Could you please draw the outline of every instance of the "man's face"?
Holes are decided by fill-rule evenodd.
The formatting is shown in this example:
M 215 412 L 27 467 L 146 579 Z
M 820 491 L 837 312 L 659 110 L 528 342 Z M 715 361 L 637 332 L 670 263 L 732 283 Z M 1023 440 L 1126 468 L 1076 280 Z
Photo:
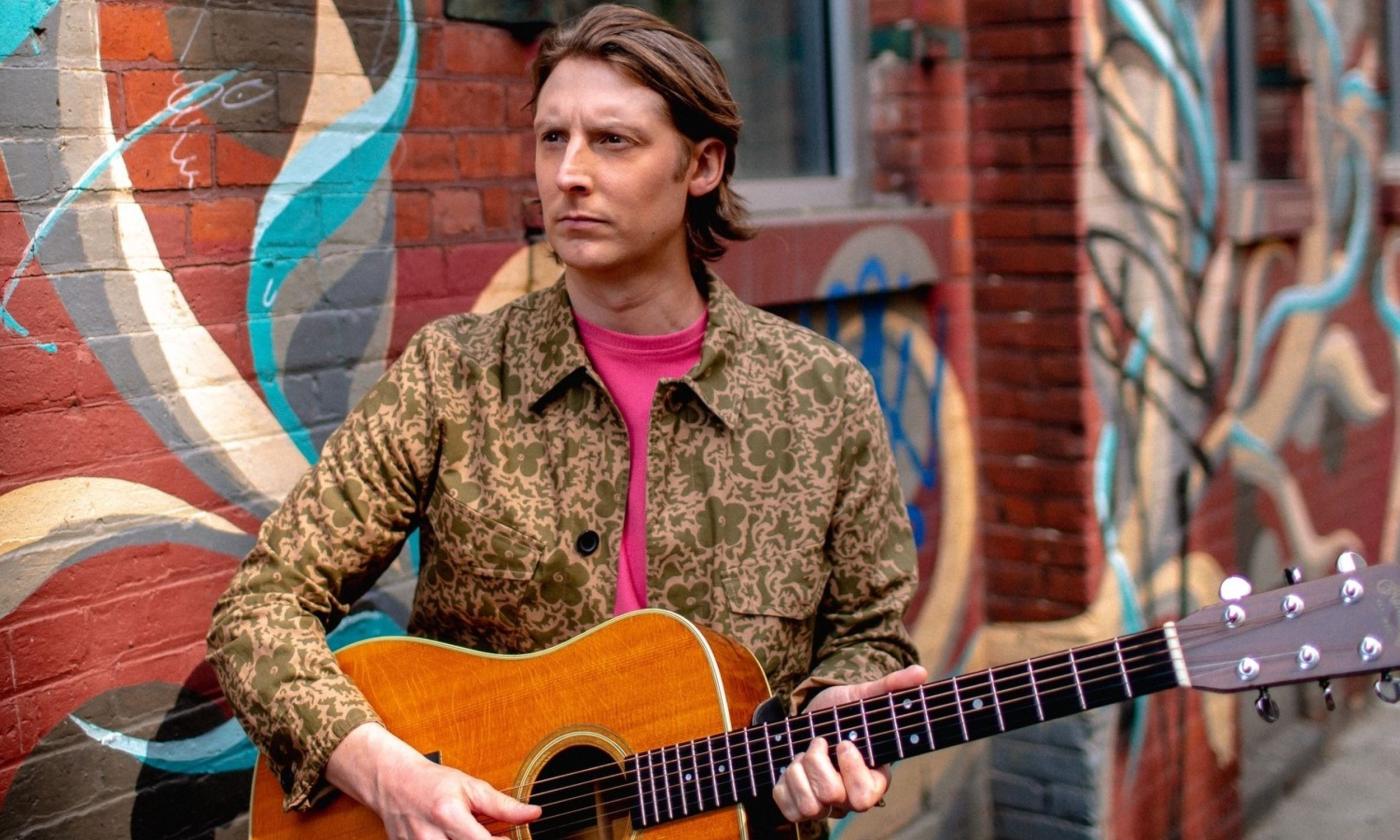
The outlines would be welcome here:
M 547 241 L 567 267 L 577 273 L 602 279 L 645 271 L 687 268 L 684 217 L 687 196 L 697 187 L 697 160 L 704 156 L 688 145 L 670 120 L 663 97 L 602 61 L 572 57 L 558 64 L 538 93 L 534 123 L 536 183 L 542 202 Z

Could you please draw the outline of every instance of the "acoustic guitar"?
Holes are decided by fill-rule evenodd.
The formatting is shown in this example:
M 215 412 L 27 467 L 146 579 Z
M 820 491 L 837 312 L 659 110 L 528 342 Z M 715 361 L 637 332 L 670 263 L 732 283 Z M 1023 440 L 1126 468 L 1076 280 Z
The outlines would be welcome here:
M 1327 681 L 1338 676 L 1381 672 L 1374 689 L 1387 702 L 1400 701 L 1400 684 L 1389 672 L 1400 664 L 1400 566 L 1359 567 L 1343 554 L 1340 574 L 1255 595 L 1241 577 L 1222 585 L 1223 602 L 1161 627 L 826 709 L 751 725 L 752 716 L 769 691 L 756 659 L 738 643 L 668 612 L 645 610 L 611 620 L 558 647 L 521 657 L 484 654 L 415 638 L 373 639 L 344 648 L 338 660 L 396 735 L 444 765 L 455 766 L 543 809 L 542 818 L 525 827 L 485 826 L 519 840 L 613 840 L 631 837 L 701 840 L 750 836 L 744 803 L 766 802 L 780 773 L 815 736 L 854 742 L 871 767 L 1175 687 L 1227 692 L 1260 689 L 1256 707 L 1265 718 L 1278 715 L 1267 686 L 1314 680 Z M 251 833 L 254 838 L 375 838 L 385 836 L 375 813 L 344 796 L 310 813 L 282 812 L 279 784 L 261 759 L 252 786 Z

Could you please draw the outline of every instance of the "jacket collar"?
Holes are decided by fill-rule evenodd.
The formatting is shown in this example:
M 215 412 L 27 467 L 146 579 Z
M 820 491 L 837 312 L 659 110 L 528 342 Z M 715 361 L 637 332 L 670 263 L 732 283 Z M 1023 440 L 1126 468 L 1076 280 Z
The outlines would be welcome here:
M 522 302 L 526 311 L 520 321 L 524 347 L 536 351 L 529 355 L 536 363 L 526 365 L 518 371 L 530 409 L 538 413 L 552 400 L 586 377 L 602 383 L 591 366 L 581 342 L 565 286 L 561 278 L 554 286 L 531 296 Z M 712 272 L 708 277 L 707 305 L 708 319 L 699 362 L 681 380 L 710 411 L 730 429 L 738 428 L 742 415 L 745 373 L 751 366 L 744 353 L 752 316 L 747 306 Z

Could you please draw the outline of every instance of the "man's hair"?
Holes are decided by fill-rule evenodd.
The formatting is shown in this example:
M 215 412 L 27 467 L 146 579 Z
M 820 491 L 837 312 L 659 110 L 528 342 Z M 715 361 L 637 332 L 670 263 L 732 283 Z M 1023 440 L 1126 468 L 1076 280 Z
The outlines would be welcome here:
M 750 240 L 756 233 L 747 223 L 743 202 L 730 186 L 736 159 L 736 147 L 742 122 L 722 67 L 704 45 L 665 21 L 643 10 L 605 3 L 547 33 L 532 66 L 533 95 L 529 106 L 533 108 L 549 75 L 567 58 L 586 58 L 603 61 L 663 97 L 671 119 L 680 133 L 692 144 L 711 137 L 722 141 L 725 151 L 724 171 L 718 187 L 705 195 L 688 197 L 685 216 L 689 260 L 697 273 L 701 262 L 718 260 L 728 248 L 723 240 Z

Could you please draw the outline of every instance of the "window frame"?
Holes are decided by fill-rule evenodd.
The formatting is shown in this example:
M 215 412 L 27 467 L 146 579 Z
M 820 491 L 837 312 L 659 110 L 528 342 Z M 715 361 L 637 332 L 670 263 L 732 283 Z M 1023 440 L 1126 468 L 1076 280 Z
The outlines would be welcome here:
M 871 164 L 867 153 L 869 141 L 864 122 L 857 117 L 865 112 L 866 93 L 863 88 L 862 41 L 867 36 L 868 24 L 863 3 L 852 0 L 828 0 L 827 11 L 829 39 L 827 54 L 831 83 L 830 116 L 835 174 L 828 176 L 797 176 L 770 178 L 735 178 L 734 189 L 745 201 L 751 214 L 756 217 L 855 207 L 869 202 Z

